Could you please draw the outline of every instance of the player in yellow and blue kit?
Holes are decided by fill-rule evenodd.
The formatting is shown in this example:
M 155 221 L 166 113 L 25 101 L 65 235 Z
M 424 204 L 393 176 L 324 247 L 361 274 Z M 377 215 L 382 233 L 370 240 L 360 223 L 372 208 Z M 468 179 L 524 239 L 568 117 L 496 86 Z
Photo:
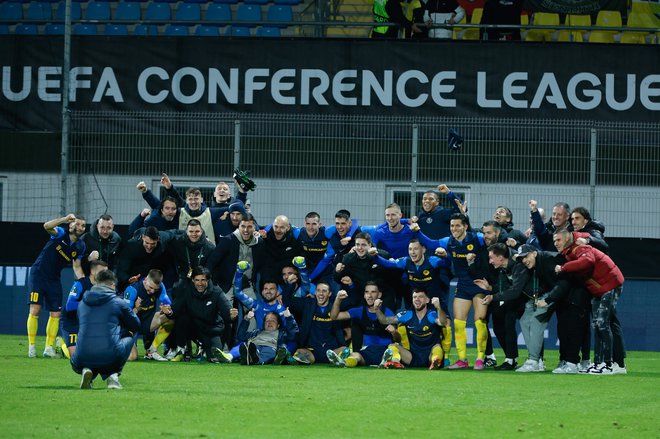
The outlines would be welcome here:
M 61 270 L 70 264 L 73 268 L 75 278 L 79 279 L 84 277 L 81 260 L 85 252 L 85 246 L 83 241 L 79 239 L 85 232 L 86 224 L 84 217 L 70 214 L 64 217 L 53 219 L 43 224 L 45 231 L 51 236 L 49 241 L 44 247 L 30 270 L 28 282 L 29 286 L 29 315 L 27 321 L 28 347 L 28 357 L 33 358 L 37 356 L 35 344 L 38 327 L 38 320 L 44 301 L 50 312 L 48 323 L 46 329 L 46 346 L 44 350 L 44 357 L 56 357 L 53 345 L 58 333 L 62 304 Z M 68 222 L 66 229 L 59 226 Z
M 411 367 L 429 367 L 430 370 L 443 368 L 443 352 L 441 344 L 441 330 L 447 323 L 447 316 L 441 308 L 439 298 L 435 297 L 431 301 L 436 310 L 431 310 L 427 307 L 430 301 L 426 291 L 419 289 L 412 292 L 412 308 L 401 312 L 396 316 L 386 317 L 380 309 L 383 302 L 379 300 L 375 301 L 376 312 L 380 323 L 391 325 L 398 324 L 405 329 L 406 337 L 401 344 L 391 344 L 384 353 L 381 362 L 386 368 L 390 363 L 394 363 L 393 368 L 399 368 L 396 363 L 401 363 Z

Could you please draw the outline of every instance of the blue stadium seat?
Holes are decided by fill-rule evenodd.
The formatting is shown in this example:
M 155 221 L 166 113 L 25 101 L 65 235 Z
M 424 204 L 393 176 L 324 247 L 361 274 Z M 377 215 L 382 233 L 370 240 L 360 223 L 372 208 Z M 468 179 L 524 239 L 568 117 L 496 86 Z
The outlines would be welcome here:
M 31 20 L 50 20 L 52 16 L 52 9 L 50 3 L 41 2 L 33 1 L 29 3 L 25 18 Z
M 72 31 L 72 35 L 98 35 L 98 30 L 96 24 L 90 24 L 78 23 L 73 26 Z
M 153 2 L 149 3 L 145 12 L 144 19 L 154 21 L 167 21 L 171 19 L 171 12 L 170 5 L 166 3 L 160 3 Z
M 37 25 L 33 24 L 17 24 L 15 28 L 14 33 L 18 35 L 36 35 L 38 34 L 38 30 Z
M 273 4 L 268 8 L 267 13 L 267 21 L 272 22 L 289 22 L 293 21 L 293 12 L 291 6 L 287 5 L 277 5 Z M 286 27 L 286 24 L 274 24 L 274 23 L 269 26 L 280 27 Z
M 228 4 L 238 4 L 239 2 L 239 0 L 212 0 L 215 2 L 213 3 Z
M 204 19 L 206 21 L 232 21 L 231 10 L 229 6 L 225 4 L 214 3 L 210 3 L 206 11 Z M 221 26 L 220 24 L 215 26 Z
M 199 25 L 195 30 L 194 34 L 197 36 L 211 37 L 215 37 L 219 36 L 219 34 L 218 27 L 214 26 L 204 25 Z
M 153 1 L 161 3 L 175 3 L 179 0 L 153 0 Z
M 274 4 L 279 5 L 297 5 L 301 3 L 303 1 L 301 0 L 274 0 Z
M 111 16 L 110 6 L 109 3 L 92 0 L 89 3 L 86 9 L 85 14 L 86 19 L 91 20 L 96 20 L 105 21 L 110 20 Z
M 72 0 L 72 2 L 83 3 L 85 3 L 89 0 Z
M 251 33 L 250 28 L 242 26 L 231 26 L 226 30 L 226 35 L 230 36 L 239 37 L 250 37 Z
M 44 29 L 44 33 L 47 35 L 63 35 L 64 33 L 64 24 L 55 23 L 51 23 L 46 25 Z
M 248 4 L 263 5 L 267 4 L 269 0 L 244 0 L 244 3 Z
M 207 3 L 207 0 L 184 0 L 184 3 L 196 3 L 203 4 Z
M 159 35 L 158 28 L 157 24 L 155 25 L 137 24 L 133 32 L 134 35 L 149 36 L 155 36 Z
M 0 35 L 5 35 L 9 34 L 9 29 L 8 25 L 2 24 L 0 24 Z
M 258 5 L 253 5 L 244 3 L 239 5 L 235 19 L 236 21 L 249 22 L 257 22 L 261 21 L 261 7 Z M 256 27 L 256 24 L 245 24 L 241 26 Z
M 180 3 L 177 7 L 175 13 L 175 21 L 193 21 L 197 22 L 201 20 L 201 12 L 200 5 L 195 3 Z
M 81 7 L 79 3 L 71 3 L 71 20 L 81 20 Z M 55 19 L 62 21 L 64 21 L 65 15 L 65 2 L 63 1 L 58 4 L 55 16 Z
M 259 27 L 256 32 L 256 36 L 261 37 L 279 37 L 281 36 L 281 32 L 279 28 L 277 27 L 269 27 L 265 26 L 263 27 Z
M 0 3 L 0 20 L 15 21 L 22 20 L 23 18 L 22 4 L 18 3 Z
M 140 4 L 136 2 L 119 2 L 115 11 L 115 20 L 122 20 L 139 21 L 141 18 L 141 11 Z
M 111 36 L 125 36 L 129 34 L 127 26 L 123 24 L 106 24 L 105 27 L 104 31 L 104 35 Z
M 176 25 L 170 24 L 166 26 L 164 31 L 164 35 L 171 36 L 186 36 L 190 35 L 189 28 L 188 26 Z

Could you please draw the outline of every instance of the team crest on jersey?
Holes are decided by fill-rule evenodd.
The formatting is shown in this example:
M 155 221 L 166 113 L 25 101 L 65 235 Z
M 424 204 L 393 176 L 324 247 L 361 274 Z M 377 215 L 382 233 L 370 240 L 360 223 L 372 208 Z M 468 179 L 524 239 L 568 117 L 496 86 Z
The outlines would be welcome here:
M 429 217 L 429 218 L 426 219 L 426 223 L 429 224 L 431 224 L 433 221 L 433 219 Z
M 428 331 L 429 329 L 429 327 L 425 325 L 423 328 L 423 331 Z
M 430 273 L 430 271 L 428 270 L 424 270 L 423 273 L 424 276 L 428 276 Z
M 75 258 L 77 254 L 77 252 L 73 251 L 71 255 Z
M 321 245 L 325 246 L 326 245 L 328 244 L 328 241 L 321 241 Z
M 472 244 L 468 244 L 467 246 L 467 250 L 471 251 L 472 250 L 474 249 L 474 245 Z

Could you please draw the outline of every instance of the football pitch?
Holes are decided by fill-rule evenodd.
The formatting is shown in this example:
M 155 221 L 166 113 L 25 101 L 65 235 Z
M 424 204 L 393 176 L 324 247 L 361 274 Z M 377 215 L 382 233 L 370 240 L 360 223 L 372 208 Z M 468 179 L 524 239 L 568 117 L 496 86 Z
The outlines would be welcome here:
M 124 389 L 109 391 L 98 377 L 93 390 L 79 390 L 80 376 L 72 371 L 67 360 L 41 358 L 44 340 L 41 336 L 37 343 L 39 358 L 28 360 L 26 337 L 0 335 L 0 392 L 0 438 L 41 437 L 93 438 L 174 437 L 206 438 L 337 437 L 375 438 L 387 437 L 454 438 L 554 437 L 579 438 L 660 438 L 660 352 L 629 352 L 628 374 L 613 376 L 554 375 L 548 371 L 557 364 L 558 351 L 546 351 L 547 372 L 530 374 L 491 371 L 431 371 L 419 369 L 383 370 L 370 368 L 337 369 L 324 365 L 308 366 L 247 366 L 203 363 L 160 363 L 141 360 L 127 365 L 121 378 Z

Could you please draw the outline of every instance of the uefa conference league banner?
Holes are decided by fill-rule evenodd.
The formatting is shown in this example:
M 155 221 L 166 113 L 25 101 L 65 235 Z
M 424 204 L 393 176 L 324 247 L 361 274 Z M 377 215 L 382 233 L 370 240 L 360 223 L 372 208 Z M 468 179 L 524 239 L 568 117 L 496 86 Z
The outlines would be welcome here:
M 72 110 L 117 111 L 239 112 L 429 116 L 472 116 L 660 122 L 660 50 L 655 46 L 546 43 L 336 40 L 307 40 L 139 37 L 98 37 L 73 37 L 70 98 Z M 61 124 L 62 39 L 50 36 L 12 36 L 0 36 L 0 57 L 2 68 L 2 92 L 0 96 L 0 129 L 58 131 Z

